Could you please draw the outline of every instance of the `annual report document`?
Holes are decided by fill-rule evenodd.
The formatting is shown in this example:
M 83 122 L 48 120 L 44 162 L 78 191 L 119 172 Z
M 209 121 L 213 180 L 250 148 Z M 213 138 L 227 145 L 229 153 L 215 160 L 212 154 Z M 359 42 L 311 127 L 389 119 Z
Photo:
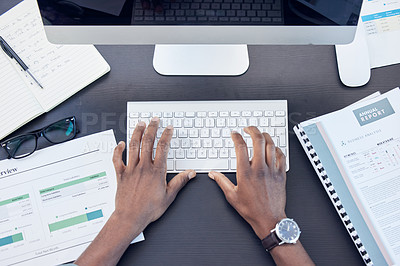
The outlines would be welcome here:
M 384 94 L 357 103 L 336 112 L 302 123 L 302 125 L 318 154 L 319 159 L 322 163 L 340 198 L 373 262 L 378 265 L 384 264 L 393 265 L 400 265 L 400 89 L 396 88 Z M 343 180 L 349 192 L 349 196 L 353 199 L 355 208 L 351 204 L 339 181 Z M 327 158 L 328 150 L 331 155 L 338 169 L 336 173 Z M 320 136 L 326 146 L 325 152 L 320 143 L 316 136 Z
M 40 150 L 25 158 L 17 160 L 8 160 L 0 161 L 0 265 L 54 265 L 72 261 L 78 257 L 96 236 L 115 209 L 116 178 L 112 160 L 112 156 L 116 141 L 112 130 L 102 132 L 80 138 Z M 143 233 L 135 241 L 143 240 Z

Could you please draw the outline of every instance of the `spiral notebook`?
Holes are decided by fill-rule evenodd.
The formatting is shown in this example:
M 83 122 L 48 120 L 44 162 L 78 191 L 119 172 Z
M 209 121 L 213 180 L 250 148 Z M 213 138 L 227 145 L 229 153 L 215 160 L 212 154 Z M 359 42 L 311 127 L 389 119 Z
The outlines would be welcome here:
M 400 131 L 400 89 L 396 88 L 382 95 L 376 94 L 352 105 L 335 112 L 303 122 L 295 126 L 294 130 L 309 159 L 349 234 L 366 265 L 394 265 L 400 263 Z
M 93 45 L 56 45 L 48 42 L 36 0 L 24 0 L 12 9 L 0 16 L 0 34 L 26 64 L 35 77 L 43 85 L 43 89 L 30 78 L 15 61 L 11 59 L 0 49 L 0 84 L 1 88 L 0 113 L 2 120 L 0 124 L 0 140 L 21 126 L 42 114 L 50 110 L 83 88 L 110 71 L 110 67 L 101 55 Z

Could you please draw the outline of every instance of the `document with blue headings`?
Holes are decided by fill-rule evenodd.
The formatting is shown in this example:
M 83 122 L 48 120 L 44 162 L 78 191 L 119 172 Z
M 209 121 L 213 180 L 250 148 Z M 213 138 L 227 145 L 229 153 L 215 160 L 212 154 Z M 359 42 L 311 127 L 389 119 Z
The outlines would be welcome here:
M 396 88 L 384 94 L 374 97 L 370 97 L 338 111 L 301 123 L 294 128 L 296 134 L 345 226 L 362 257 L 367 265 L 398 265 L 400 261 L 400 119 L 400 89 Z
M 113 149 L 116 145 L 114 134 L 112 130 L 102 132 L 40 150 L 25 158 L 17 160 L 8 160 L 0 161 L 0 265 L 55 265 L 75 260 L 97 235 L 114 210 L 115 206 L 116 178 L 112 160 Z M 141 233 L 133 242 L 145 239 Z

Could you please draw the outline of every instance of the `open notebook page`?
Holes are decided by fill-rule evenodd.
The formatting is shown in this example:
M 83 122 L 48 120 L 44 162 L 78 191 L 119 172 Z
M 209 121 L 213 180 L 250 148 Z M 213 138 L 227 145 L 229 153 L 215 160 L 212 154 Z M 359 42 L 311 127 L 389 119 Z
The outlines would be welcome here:
M 1 86 L 0 109 L 1 118 L 0 129 L 0 140 L 22 125 L 43 113 L 43 110 L 41 106 L 27 87 L 27 85 L 21 77 L 14 66 L 12 61 L 8 58 L 4 52 L 0 48 L 0 74 Z M 0 28 L 0 34 L 1 32 L 1 26 Z
M 43 86 L 44 90 L 37 86 L 32 87 L 32 91 L 46 112 L 57 105 L 109 71 L 110 67 L 93 45 L 55 45 L 48 42 L 44 30 L 36 0 L 25 0 L 1 17 L 5 20 L 9 20 L 10 26 L 4 30 L 3 36 L 14 50 L 28 66 L 33 74 Z

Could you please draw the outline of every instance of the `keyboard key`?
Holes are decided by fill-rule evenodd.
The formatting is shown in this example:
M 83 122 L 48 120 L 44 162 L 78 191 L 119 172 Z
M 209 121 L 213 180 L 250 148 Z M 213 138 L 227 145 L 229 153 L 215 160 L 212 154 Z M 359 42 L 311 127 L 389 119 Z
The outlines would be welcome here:
M 257 127 L 258 126 L 258 122 L 257 118 L 252 117 L 254 118 L 249 118 L 249 126 L 253 126 Z
M 238 121 L 238 126 L 241 127 L 247 127 L 247 119 L 243 118 L 239 118 Z
M 206 118 L 205 121 L 205 126 L 210 128 L 211 127 L 215 127 L 215 119 L 211 118 Z
M 230 159 L 231 169 L 232 170 L 236 170 L 237 168 L 237 163 L 236 159 L 232 159 L 231 161 Z
M 229 118 L 228 121 L 228 127 L 233 128 L 233 127 L 237 127 L 237 119 L 235 118 Z
M 261 117 L 259 121 L 259 126 L 263 127 L 267 127 L 269 125 L 268 120 L 269 119 L 265 117 Z
M 195 159 L 196 157 L 196 150 L 194 149 L 190 149 L 186 150 L 186 157 L 189 159 Z
M 229 150 L 225 148 L 221 148 L 223 149 L 220 149 L 220 158 L 229 158 Z
M 281 135 L 285 135 L 286 133 L 286 129 L 284 128 L 276 128 L 276 135 L 280 136 Z
M 284 117 L 274 117 L 276 118 L 271 118 L 271 126 L 274 127 L 284 127 L 286 125 L 286 121 Z
M 207 150 L 205 149 L 198 149 L 197 153 L 197 157 L 200 159 L 204 159 L 207 158 Z
M 182 148 L 189 148 L 191 147 L 191 143 L 190 139 L 186 138 L 184 139 L 182 139 L 182 143 L 181 144 Z
M 231 134 L 231 130 L 229 128 L 226 128 L 222 129 L 222 137 L 226 138 L 230 138 Z
M 183 123 L 185 128 L 192 128 L 194 123 L 194 120 L 191 118 L 185 118 Z
M 214 148 L 213 148 L 209 150 L 208 158 L 214 159 L 218 158 L 218 150 Z
M 208 159 L 206 160 L 177 160 L 176 163 L 176 170 L 179 171 L 183 171 L 188 169 L 192 169 L 200 171 L 219 170 L 229 170 L 229 160 L 225 159 Z
M 240 117 L 240 112 L 238 111 L 231 111 L 231 116 L 234 117 Z
M 224 127 L 226 126 L 226 122 L 225 118 L 217 118 L 216 123 L 217 125 L 215 126 L 220 127 Z
M 215 128 L 211 129 L 211 137 L 214 138 L 219 138 L 221 135 L 221 130 L 218 128 Z
M 218 112 L 214 111 L 210 112 L 208 112 L 208 116 L 211 117 L 217 117 L 218 116 Z
M 164 118 L 172 118 L 173 117 L 173 113 L 171 112 L 164 112 L 163 115 Z
M 192 138 L 197 138 L 199 137 L 199 133 L 198 129 L 189 129 L 189 137 Z
M 194 120 L 195 126 L 195 127 L 200 128 L 204 127 L 203 126 L 203 119 L 201 118 L 197 118 Z
M 267 132 L 271 137 L 275 136 L 275 128 L 267 128 L 266 134 Z
M 209 138 L 210 136 L 210 130 L 207 128 L 202 128 L 200 132 L 200 137 L 203 138 Z
M 263 113 L 261 112 L 263 111 L 255 111 L 253 113 L 255 118 L 256 117 L 261 117 Z
M 182 119 L 178 118 L 174 119 L 173 120 L 173 126 L 174 128 L 178 128 L 182 127 Z
M 192 142 L 192 147 L 195 148 L 200 148 L 202 147 L 201 142 L 201 140 L 199 139 L 193 139 Z
M 213 146 L 213 144 L 212 139 L 204 139 L 203 142 L 203 147 L 206 148 L 212 148 Z
M 161 122 L 163 128 L 165 128 L 170 125 L 173 125 L 173 123 L 172 119 L 168 119 L 170 118 L 166 119 L 163 119 Z
M 195 112 L 186 112 L 185 115 L 186 117 L 193 118 L 195 117 Z
M 172 139 L 170 143 L 170 147 L 173 149 L 176 149 L 180 147 L 180 140 L 178 139 Z
M 174 117 L 179 118 L 183 118 L 184 116 L 184 112 L 174 112 Z
M 269 111 L 265 111 L 265 116 L 269 117 L 273 117 L 274 116 L 274 112 L 270 110 Z
M 162 116 L 162 112 L 153 112 L 152 117 L 157 117 L 161 118 Z
M 130 129 L 131 128 L 135 128 L 137 124 L 139 121 L 139 119 L 131 119 L 129 122 Z
M 139 112 L 131 112 L 129 115 L 130 118 L 139 118 Z
M 151 113 L 149 112 L 142 112 L 141 114 L 141 118 L 150 118 L 151 117 Z
M 188 130 L 186 129 L 179 129 L 178 132 L 178 137 L 181 138 L 187 138 L 188 136 Z
M 207 117 L 207 113 L 202 111 L 200 112 L 198 112 L 197 115 L 199 117 Z
M 281 111 L 283 110 L 279 111 L 277 111 L 276 110 L 275 115 L 281 117 L 285 116 L 285 111 Z
M 185 154 L 183 149 L 179 149 L 175 150 L 175 158 L 178 159 L 183 159 L 185 158 Z
M 229 116 L 229 112 L 227 111 L 220 111 L 219 114 L 220 117 L 228 117 Z
M 234 143 L 233 143 L 232 139 L 225 139 L 225 147 L 229 148 L 234 147 Z
M 214 147 L 218 148 L 222 148 L 223 146 L 223 140 L 220 138 L 216 139 L 214 141 Z
M 251 111 L 242 111 L 242 116 L 244 117 L 248 117 L 252 116 Z

